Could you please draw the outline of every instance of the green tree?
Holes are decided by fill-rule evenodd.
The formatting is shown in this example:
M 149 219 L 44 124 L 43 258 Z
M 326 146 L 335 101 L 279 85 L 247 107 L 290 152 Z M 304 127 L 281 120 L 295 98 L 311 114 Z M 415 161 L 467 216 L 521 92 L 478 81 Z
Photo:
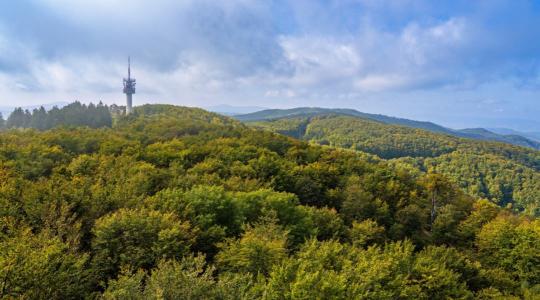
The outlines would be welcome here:
M 194 299 L 209 299 L 213 298 L 215 285 L 212 268 L 205 268 L 205 262 L 204 257 L 198 257 L 194 258 L 188 256 L 180 262 L 172 260 L 166 260 L 160 261 L 149 277 L 141 269 L 133 274 L 128 271 L 124 270 L 123 274 L 116 280 L 110 281 L 108 288 L 104 294 L 104 299 Z
M 520 220 L 513 216 L 500 216 L 483 226 L 476 239 L 476 245 L 482 261 L 488 266 L 495 268 L 500 268 L 505 271 L 510 273 L 526 287 L 531 287 L 540 285 L 540 251 L 537 249 L 540 244 L 540 221 Z
M 415 255 L 413 243 L 407 242 L 400 242 L 388 244 L 383 248 L 371 247 L 364 249 L 332 241 L 322 242 L 310 241 L 293 257 L 273 269 L 264 292 L 272 299 L 304 299 L 308 298 L 323 299 L 442 299 L 471 298 L 472 294 L 461 280 L 459 274 L 446 267 L 443 262 L 437 258 L 427 254 Z
M 383 220 L 388 214 L 388 205 L 380 199 L 376 199 L 372 193 L 366 190 L 361 178 L 356 175 L 352 175 L 347 181 L 344 191 L 344 199 L 342 204 L 341 211 L 346 222 L 350 224 L 354 221 L 361 221 L 366 219 Z
M 222 241 L 226 236 L 237 235 L 240 231 L 240 224 L 237 210 L 231 196 L 225 192 L 222 187 L 210 186 L 197 186 L 186 192 L 175 189 L 173 190 L 169 189 L 163 190 L 145 201 L 150 206 L 165 211 L 173 212 L 180 216 L 189 220 L 199 231 L 194 247 L 195 251 L 199 251 L 204 253 L 211 257 L 217 252 L 217 248 L 216 244 Z
M 42 106 L 38 109 L 34 109 L 32 113 L 32 117 L 30 123 L 30 127 L 40 130 L 43 130 L 48 129 L 48 116 L 46 111 L 44 107 Z
M 93 264 L 95 271 L 99 273 L 102 278 L 110 278 L 115 276 L 122 266 L 126 265 L 136 269 L 143 268 L 149 270 L 162 258 L 179 258 L 188 253 L 190 247 L 193 242 L 194 234 L 191 230 L 189 223 L 179 221 L 173 213 L 163 213 L 141 209 L 137 210 L 130 210 L 123 209 L 97 220 L 93 230 L 95 237 L 92 242 L 92 249 L 95 253 Z
M 17 298 L 32 299 L 73 299 L 91 295 L 92 278 L 87 267 L 88 255 L 78 253 L 58 237 L 43 233 L 36 234 L 32 233 L 30 228 L 24 226 L 15 230 L 13 222 L 10 228 L 2 228 L 9 233 L 0 236 L 0 298 L 5 299 Z M 0 219 L 5 222 L 11 222 L 6 219 Z
M 453 194 L 455 190 L 447 180 L 440 174 L 430 173 L 424 179 L 424 184 L 427 190 L 430 203 L 430 225 L 432 232 L 433 230 L 435 221 L 440 207 L 452 200 Z
M 250 273 L 254 275 L 262 274 L 267 276 L 274 266 L 287 257 L 287 232 L 283 230 L 275 224 L 275 220 L 264 220 L 263 222 L 252 227 L 247 225 L 244 233 L 240 239 L 236 240 L 229 240 L 222 244 L 222 250 L 217 254 L 216 259 L 217 264 L 220 269 L 226 271 Z
M 301 210 L 305 211 L 306 217 L 309 221 L 304 222 L 304 227 L 301 228 L 304 232 L 304 238 L 303 242 L 307 239 L 314 236 L 319 240 L 329 240 L 345 238 L 347 229 L 342 218 L 335 209 L 320 208 L 305 206 L 300 206 Z M 308 227 L 312 225 L 313 229 Z M 309 222 L 309 224 L 305 224 Z
M 6 124 L 6 127 L 11 128 L 24 128 L 26 124 L 25 123 L 25 113 L 23 109 L 21 108 L 16 108 L 8 117 Z
M 223 299 L 227 300 L 240 299 L 254 299 L 255 295 L 251 292 L 252 280 L 247 276 L 227 274 L 218 278 L 213 277 L 214 268 L 206 265 L 204 257 L 187 256 L 180 261 L 168 260 L 163 260 L 148 274 L 141 270 L 133 273 L 126 269 L 122 273 L 118 279 L 109 281 L 108 287 L 103 295 L 104 299 L 182 299 Z
M 465 239 L 461 242 L 473 243 L 476 236 L 485 224 L 495 219 L 501 210 L 498 206 L 491 202 L 485 199 L 481 199 L 474 202 L 470 213 L 467 218 L 460 222 L 458 229 L 460 231 L 460 235 Z
M 360 247 L 364 247 L 368 246 L 372 244 L 379 243 L 379 244 L 383 242 L 385 238 L 384 234 L 385 228 L 379 225 L 373 220 L 368 219 L 361 222 L 354 221 L 351 228 L 349 230 L 349 238 L 353 245 Z

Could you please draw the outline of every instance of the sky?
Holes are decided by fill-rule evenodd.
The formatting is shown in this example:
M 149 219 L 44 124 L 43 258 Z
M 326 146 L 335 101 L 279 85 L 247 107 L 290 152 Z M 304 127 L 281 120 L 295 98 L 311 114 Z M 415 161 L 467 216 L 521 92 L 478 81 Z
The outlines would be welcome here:
M 63 101 L 99 102 L 123 104 L 122 79 L 127 73 L 127 55 L 132 58 L 132 74 L 137 80 L 137 93 L 134 97 L 135 104 L 162 103 L 206 107 L 222 104 L 276 108 L 307 106 L 353 108 L 365 112 L 432 121 L 454 128 L 477 127 L 501 127 L 540 132 L 540 0 L 455 0 L 451 1 L 393 0 L 225 0 L 116 0 L 18 0 L 0 2 L 0 106 L 24 106 Z

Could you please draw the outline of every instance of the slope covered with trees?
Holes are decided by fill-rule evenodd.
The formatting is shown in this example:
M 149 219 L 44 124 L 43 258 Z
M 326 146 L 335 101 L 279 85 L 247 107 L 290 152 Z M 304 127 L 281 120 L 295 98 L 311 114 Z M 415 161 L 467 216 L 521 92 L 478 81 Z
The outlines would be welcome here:
M 506 143 L 540 150 L 540 143 L 534 139 L 530 139 L 515 133 L 505 134 L 498 134 L 482 128 L 474 128 L 458 130 L 447 128 L 431 122 L 419 121 L 376 114 L 365 113 L 351 109 L 335 109 L 312 107 L 301 107 L 289 109 L 272 109 L 264 110 L 248 114 L 233 116 L 237 119 L 243 122 L 272 121 L 287 118 L 307 118 L 319 116 L 334 115 L 354 117 L 378 122 L 390 125 L 396 125 L 425 130 L 434 133 L 439 133 L 463 138 L 467 138 L 485 141 L 497 141 Z
M 521 297 L 532 299 L 540 294 L 540 224 L 538 220 L 469 196 L 440 174 L 416 172 L 405 165 L 395 165 L 363 153 L 308 144 L 288 137 L 250 128 L 234 120 L 201 110 L 160 105 L 147 105 L 136 109 L 134 114 L 118 119 L 113 128 L 63 127 L 50 130 L 8 130 L 0 134 L 0 298 L 70 299 L 75 298 L 144 299 L 427 299 Z
M 470 194 L 479 197 L 486 198 L 501 206 L 512 205 L 516 209 L 536 216 L 540 215 L 540 151 L 499 143 L 470 140 L 408 127 L 392 125 L 356 117 L 330 114 L 311 117 L 302 117 L 284 118 L 270 121 L 250 122 L 252 126 L 269 130 L 320 144 L 356 150 L 373 154 L 386 159 L 395 159 L 396 165 L 405 163 L 423 172 L 432 171 L 443 174 L 450 178 L 460 187 Z

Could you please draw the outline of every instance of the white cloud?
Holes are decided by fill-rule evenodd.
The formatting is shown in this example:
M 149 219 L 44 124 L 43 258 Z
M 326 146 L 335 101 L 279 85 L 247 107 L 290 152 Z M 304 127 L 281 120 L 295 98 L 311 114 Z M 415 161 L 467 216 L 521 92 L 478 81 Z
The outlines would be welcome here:
M 519 35 L 509 33 L 513 27 L 504 23 L 509 31 L 489 31 L 492 25 L 483 12 L 451 13 L 427 1 L 357 0 L 331 1 L 236 0 L 226 1 L 198 0 L 115 1 L 103 0 L 31 0 L 13 2 L 24 6 L 19 10 L 34 18 L 19 24 L 0 10 L 0 102 L 10 101 L 4 99 L 33 99 L 37 102 L 104 99 L 108 103 L 122 101 L 121 79 L 125 74 L 125 57 L 132 54 L 134 76 L 139 80 L 136 101 L 169 102 L 196 105 L 209 105 L 229 102 L 241 105 L 262 105 L 266 106 L 293 105 L 354 105 L 365 99 L 402 99 L 404 94 L 434 92 L 440 99 L 451 93 L 477 89 L 498 80 L 521 83 L 524 89 L 539 85 L 538 56 L 530 36 L 538 36 L 533 18 L 524 20 L 531 32 L 522 23 L 517 26 Z
M 366 24 L 357 34 L 339 37 L 303 36 L 285 36 L 279 39 L 285 55 L 295 71 L 293 76 L 282 79 L 290 88 L 300 88 L 309 87 L 315 89 L 325 88 L 358 91 L 381 91 L 425 88 L 454 83 L 455 77 L 453 64 L 455 63 L 454 52 L 466 38 L 466 21 L 462 18 L 454 18 L 424 27 L 416 23 L 408 24 L 402 31 L 394 33 L 379 31 Z
M 300 86 L 312 86 L 331 84 L 337 84 L 342 80 L 356 76 L 357 72 L 362 68 L 362 59 L 357 51 L 352 44 L 334 39 L 321 37 L 282 37 L 280 43 L 283 48 L 285 57 L 286 57 L 295 71 L 293 76 L 288 79 L 291 85 Z
M 260 98 L 301 98 L 308 99 L 346 95 L 356 95 L 363 92 L 382 92 L 396 90 L 409 90 L 431 88 L 454 84 L 459 85 L 461 78 L 454 73 L 460 67 L 455 65 L 454 53 L 467 39 L 467 21 L 463 18 L 453 18 L 425 26 L 412 22 L 398 32 L 381 31 L 366 23 L 354 34 L 335 36 L 283 34 L 279 36 L 262 36 L 258 29 L 239 28 L 242 18 L 217 22 L 222 25 L 232 27 L 226 31 L 235 31 L 234 36 L 213 36 L 205 37 L 196 35 L 211 28 L 211 21 L 205 21 L 203 29 L 184 37 L 187 43 L 175 51 L 167 63 L 170 67 L 164 70 L 153 66 L 143 58 L 134 57 L 134 73 L 139 81 L 139 90 L 154 98 L 188 101 L 187 96 L 208 99 L 209 95 L 225 98 L 245 97 L 250 95 Z M 76 95 L 85 90 L 94 90 L 101 95 L 118 91 L 121 77 L 125 72 L 124 60 L 116 61 L 98 54 L 85 54 L 77 53 L 50 59 L 40 58 L 34 49 L 24 49 L 27 72 L 17 77 L 17 81 L 11 83 L 26 92 L 35 91 Z M 76 5 L 65 5 L 67 11 L 86 10 L 89 3 L 83 2 Z M 239 6 L 224 6 L 217 11 L 228 10 L 228 14 L 235 15 L 234 9 Z M 111 10 L 113 4 L 103 1 L 95 5 Z M 134 2 L 134 9 L 138 9 L 142 2 Z M 60 5 L 64 1 L 53 1 L 54 5 Z M 160 45 L 151 45 L 151 50 Z M 265 14 L 258 9 L 254 12 Z M 245 1 L 236 1 L 243 5 Z
M 429 27 L 422 27 L 415 23 L 408 25 L 402 32 L 398 41 L 399 47 L 408 63 L 414 65 L 423 65 L 443 62 L 446 60 L 451 59 L 452 53 L 464 42 L 467 28 L 466 22 L 464 18 L 452 18 L 442 23 Z

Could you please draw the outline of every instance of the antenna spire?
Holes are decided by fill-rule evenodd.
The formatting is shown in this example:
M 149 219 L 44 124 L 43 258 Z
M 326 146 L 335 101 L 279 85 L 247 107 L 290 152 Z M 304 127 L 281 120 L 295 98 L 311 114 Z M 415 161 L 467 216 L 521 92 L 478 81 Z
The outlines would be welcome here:
M 128 56 L 128 79 L 130 79 L 130 56 Z

